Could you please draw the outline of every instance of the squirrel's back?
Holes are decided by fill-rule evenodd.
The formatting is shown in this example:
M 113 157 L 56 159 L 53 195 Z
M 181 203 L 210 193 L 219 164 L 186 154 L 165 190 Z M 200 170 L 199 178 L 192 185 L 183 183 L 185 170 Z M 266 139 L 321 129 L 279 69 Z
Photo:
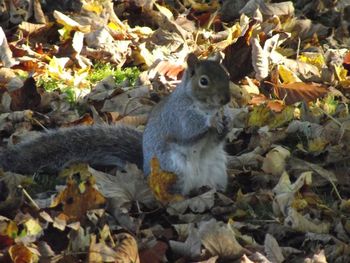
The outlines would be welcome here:
M 37 138 L 20 143 L 0 152 L 0 165 L 3 169 L 26 174 L 33 173 L 40 171 L 49 172 L 56 172 L 60 170 L 71 163 L 86 162 L 92 165 L 111 166 L 122 165 L 126 162 L 136 163 L 138 167 L 142 167 L 142 133 L 132 128 L 125 126 L 95 125 L 97 126 L 81 126 L 69 128 L 64 128 L 46 132 Z

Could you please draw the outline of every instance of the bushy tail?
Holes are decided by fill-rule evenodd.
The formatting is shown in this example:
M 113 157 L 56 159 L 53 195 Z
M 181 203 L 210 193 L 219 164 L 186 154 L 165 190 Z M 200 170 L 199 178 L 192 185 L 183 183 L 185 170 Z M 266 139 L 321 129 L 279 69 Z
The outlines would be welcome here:
M 122 165 L 126 162 L 134 163 L 140 168 L 142 168 L 143 157 L 142 154 L 142 133 L 130 127 L 122 126 L 109 126 L 81 126 L 50 131 L 35 139 L 21 143 L 0 152 L 0 166 L 6 171 L 11 171 L 26 174 L 30 174 L 41 171 L 51 173 L 59 171 L 66 166 L 72 163 L 81 162 L 86 162 L 94 166 L 109 166 Z

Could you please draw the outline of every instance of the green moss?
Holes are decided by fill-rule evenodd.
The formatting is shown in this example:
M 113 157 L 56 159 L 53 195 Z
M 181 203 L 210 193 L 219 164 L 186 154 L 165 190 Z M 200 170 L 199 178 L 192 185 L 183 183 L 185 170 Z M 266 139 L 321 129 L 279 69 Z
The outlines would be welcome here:
M 91 83 L 95 83 L 111 75 L 114 75 L 115 69 L 110 63 L 98 63 L 94 65 L 91 71 L 91 75 L 90 73 L 88 79 Z
M 135 85 L 135 83 L 140 73 L 140 72 L 137 67 L 133 67 L 131 68 L 126 68 L 122 70 L 118 69 L 115 72 L 114 77 L 116 81 L 116 83 L 121 83 L 127 79 L 129 80 L 131 85 Z
M 54 79 L 50 77 L 45 77 L 47 78 L 39 78 L 36 85 L 41 86 L 47 91 L 50 92 L 57 90 L 59 90 L 66 95 L 67 101 L 71 103 L 75 103 L 76 101 L 76 96 L 74 91 L 74 87 L 69 86 L 64 83 L 63 81 L 57 80 Z
M 109 63 L 97 63 L 91 70 L 89 75 L 87 79 L 90 83 L 90 87 L 91 86 L 109 76 L 112 75 L 117 85 L 128 79 L 132 87 L 135 83 L 140 73 L 140 72 L 136 67 L 121 69 L 116 68 L 115 66 Z M 68 101 L 73 104 L 76 102 L 78 92 L 75 87 L 68 85 L 63 80 L 59 80 L 51 78 L 52 77 L 40 77 L 37 81 L 37 85 L 43 87 L 46 91 L 50 92 L 58 90 L 65 94 Z
M 120 69 L 109 63 L 98 63 L 96 64 L 95 64 L 88 78 L 89 81 L 93 84 L 98 82 L 111 75 L 112 75 L 117 85 L 128 79 L 129 80 L 131 85 L 135 85 L 135 83 L 140 73 L 140 71 L 135 67 Z

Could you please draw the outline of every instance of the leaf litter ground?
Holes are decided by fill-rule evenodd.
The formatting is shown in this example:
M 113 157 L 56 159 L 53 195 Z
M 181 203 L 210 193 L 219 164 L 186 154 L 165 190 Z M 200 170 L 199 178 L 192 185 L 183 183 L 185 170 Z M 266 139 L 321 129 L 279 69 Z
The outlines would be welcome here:
M 230 74 L 232 99 L 227 114 L 234 124 L 228 138 L 228 169 L 230 184 L 225 193 L 204 189 L 189 198 L 170 196 L 164 189 L 173 180 L 173 176 L 160 171 L 154 163 L 155 176 L 149 186 L 142 174 L 135 166 L 129 165 L 121 171 L 110 167 L 90 167 L 85 164 L 78 164 L 60 172 L 63 178 L 44 174 L 37 174 L 30 177 L 5 171 L 1 172 L 0 235 L 0 257 L 3 262 L 98 262 L 350 262 L 350 203 L 349 199 L 350 149 L 349 89 L 350 85 L 349 16 L 350 5 L 345 1 L 307 1 L 281 2 L 256 0 L 244 1 L 139 1 L 90 1 L 70 2 L 34 1 L 30 3 L 10 1 L 1 16 L 0 117 L 1 148 L 35 136 L 45 129 L 81 125 L 126 123 L 142 130 L 152 107 L 163 97 L 168 95 L 180 80 L 186 56 L 190 51 L 203 58 L 215 52 L 223 52 L 223 63 Z

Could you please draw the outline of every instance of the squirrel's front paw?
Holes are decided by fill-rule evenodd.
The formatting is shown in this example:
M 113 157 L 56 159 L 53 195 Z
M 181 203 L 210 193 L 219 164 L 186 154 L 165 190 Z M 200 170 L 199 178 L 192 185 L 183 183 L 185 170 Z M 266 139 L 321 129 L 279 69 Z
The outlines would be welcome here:
M 224 136 L 228 133 L 229 121 L 227 117 L 223 114 L 221 112 L 217 112 L 212 118 L 212 127 L 215 128 L 219 136 Z

